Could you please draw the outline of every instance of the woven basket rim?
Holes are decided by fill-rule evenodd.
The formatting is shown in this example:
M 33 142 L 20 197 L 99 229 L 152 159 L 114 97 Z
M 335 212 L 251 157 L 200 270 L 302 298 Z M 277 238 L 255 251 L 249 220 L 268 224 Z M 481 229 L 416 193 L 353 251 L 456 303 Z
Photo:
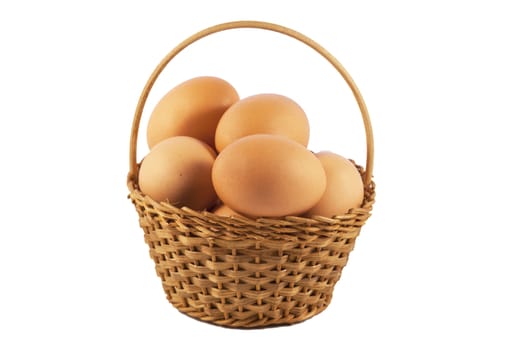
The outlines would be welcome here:
M 337 226 L 346 221 L 354 221 L 358 216 L 368 218 L 375 202 L 375 183 L 372 179 L 369 185 L 364 189 L 365 194 L 362 205 L 357 208 L 351 208 L 345 213 L 328 217 L 316 215 L 311 217 L 292 215 L 272 218 L 268 217 L 250 218 L 242 215 L 236 216 L 224 216 L 218 215 L 209 210 L 195 210 L 185 206 L 181 207 L 175 205 L 167 202 L 159 202 L 144 194 L 139 188 L 137 181 L 130 179 L 128 184 L 133 190 L 129 192 L 128 199 L 140 198 L 140 202 L 145 202 L 155 210 L 172 216 L 174 222 L 179 218 L 183 217 L 202 221 L 203 226 L 208 222 L 213 222 L 217 224 L 222 224 L 226 227 L 235 226 L 251 227 L 259 229 L 268 228 L 273 228 L 265 234 L 258 232 L 246 232 L 242 235 L 238 234 L 233 234 L 227 230 L 215 233 L 210 231 L 207 238 L 215 238 L 219 239 L 224 238 L 226 232 L 228 240 L 241 240 L 249 238 L 260 240 L 266 240 L 270 238 L 277 240 L 296 241 L 300 239 L 295 232 L 288 234 L 286 232 L 286 227 L 293 227 L 299 224 L 311 227 L 310 235 L 323 235 L 323 231 L 315 228 L 318 226 L 332 225 Z M 356 166 L 362 177 L 364 176 L 364 168 L 351 160 Z M 276 228 L 283 228 L 280 232 Z M 308 231 L 304 233 L 308 236 Z M 271 233 L 275 230 L 275 234 Z

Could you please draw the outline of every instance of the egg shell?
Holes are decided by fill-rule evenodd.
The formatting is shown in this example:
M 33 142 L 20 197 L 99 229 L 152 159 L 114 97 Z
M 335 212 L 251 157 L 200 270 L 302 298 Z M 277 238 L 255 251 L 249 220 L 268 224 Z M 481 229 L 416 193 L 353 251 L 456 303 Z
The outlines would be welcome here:
M 240 216 L 239 214 L 227 206 L 223 204 L 224 205 L 221 205 L 214 210 L 213 213 L 220 216 L 230 217 L 235 216 Z
M 186 206 L 195 210 L 203 210 L 209 208 L 216 202 L 217 198 L 211 179 L 211 171 L 216 155 L 215 151 L 208 145 L 197 139 L 185 136 L 176 136 L 164 140 L 160 142 L 150 150 L 141 163 L 138 176 L 139 187 L 142 192 L 158 202 L 168 202 L 180 207 Z
M 190 136 L 205 142 L 215 148 L 214 142 L 216 127 L 222 115 L 231 105 L 239 100 L 239 96 L 233 85 L 221 78 L 209 76 L 202 76 L 187 80 L 176 86 L 163 96 L 154 108 L 150 116 L 147 127 L 147 142 L 150 149 L 164 139 L 174 136 Z
M 325 192 L 318 203 L 306 213 L 306 216 L 312 216 L 316 215 L 330 217 L 347 213 L 349 209 L 361 207 L 364 195 L 364 187 L 362 178 L 356 166 L 349 160 L 338 154 L 327 151 L 316 153 L 317 158 L 321 161 L 326 174 L 327 184 Z
M 280 217 L 290 215 L 299 215 L 307 211 L 319 201 L 326 188 L 326 177 L 320 160 L 302 145 L 283 136 L 278 135 L 258 134 L 244 137 L 230 144 L 217 156 L 212 171 L 212 179 L 215 190 L 222 202 L 233 210 L 249 217 Z
M 256 134 L 275 134 L 285 136 L 300 143 L 306 147 L 309 141 L 310 131 L 309 123 L 306 114 L 299 104 L 290 98 L 282 95 L 265 93 L 249 96 L 238 101 L 225 111 L 217 126 L 215 137 L 215 147 L 220 152 L 228 145 L 234 141 L 245 136 Z

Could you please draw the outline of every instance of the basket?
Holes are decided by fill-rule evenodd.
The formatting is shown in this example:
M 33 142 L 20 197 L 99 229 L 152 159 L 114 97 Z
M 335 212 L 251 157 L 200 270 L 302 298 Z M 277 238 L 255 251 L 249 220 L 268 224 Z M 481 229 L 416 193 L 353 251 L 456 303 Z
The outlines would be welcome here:
M 127 183 L 130 192 L 128 197 L 135 206 L 149 251 L 168 301 L 181 312 L 193 318 L 216 325 L 235 328 L 255 328 L 294 324 L 311 318 L 326 309 L 331 301 L 335 284 L 339 280 L 362 227 L 370 216 L 375 196 L 375 185 L 372 179 L 373 157 L 373 141 L 371 124 L 365 104 L 357 87 L 350 76 L 338 61 L 320 45 L 294 30 L 271 23 L 255 21 L 236 21 L 215 25 L 192 35 L 177 46 L 159 63 L 147 82 L 138 101 L 132 125 Z M 148 95 L 156 79 L 171 60 L 180 52 L 194 42 L 210 34 L 237 28 L 253 28 L 274 31 L 298 40 L 309 46 L 328 60 L 344 79 L 352 91 L 360 109 L 365 127 L 367 150 L 366 168 L 357 165 L 365 186 L 365 196 L 362 206 L 331 218 L 317 216 L 312 218 L 289 216 L 277 219 L 264 218 L 252 219 L 237 217 L 222 217 L 207 211 L 195 211 L 186 207 L 176 207 L 167 203 L 157 202 L 142 193 L 138 187 L 137 141 L 139 124 Z

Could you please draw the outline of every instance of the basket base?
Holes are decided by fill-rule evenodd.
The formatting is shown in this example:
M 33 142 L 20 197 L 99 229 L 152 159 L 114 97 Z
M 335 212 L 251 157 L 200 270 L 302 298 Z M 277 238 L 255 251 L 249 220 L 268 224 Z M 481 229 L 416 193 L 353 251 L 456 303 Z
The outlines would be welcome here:
M 177 311 L 186 317 L 206 324 L 231 329 L 243 329 L 247 330 L 252 329 L 261 329 L 287 327 L 305 322 L 310 319 L 326 310 L 330 303 L 329 300 L 328 302 L 306 313 L 302 314 L 298 317 L 290 314 L 279 318 L 260 317 L 259 315 L 254 315 L 245 319 L 223 318 L 218 319 L 212 316 L 208 316 L 203 312 L 198 312 L 193 308 L 183 307 L 179 307 L 170 302 Z M 168 296 L 167 299 L 169 301 Z

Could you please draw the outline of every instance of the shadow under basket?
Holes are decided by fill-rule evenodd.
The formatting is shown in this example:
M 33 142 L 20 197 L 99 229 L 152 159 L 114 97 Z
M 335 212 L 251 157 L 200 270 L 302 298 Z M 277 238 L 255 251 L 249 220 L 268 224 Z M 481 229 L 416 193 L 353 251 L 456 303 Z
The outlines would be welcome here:
M 221 24 L 204 30 L 192 36 L 171 51 L 159 65 L 150 78 L 139 101 L 133 123 L 130 147 L 130 169 L 127 179 L 130 198 L 136 209 L 150 254 L 168 300 L 179 311 L 193 318 L 216 325 L 235 328 L 256 328 L 294 324 L 311 318 L 326 309 L 331 301 L 335 285 L 339 280 L 362 227 L 370 216 L 375 197 L 375 185 L 372 179 L 373 148 L 372 135 L 368 113 L 357 88 L 343 67 L 320 46 L 301 34 L 287 28 L 264 22 L 241 21 Z M 346 214 L 330 218 L 317 216 L 312 218 L 291 216 L 275 219 L 264 218 L 252 219 L 241 217 L 222 217 L 207 211 L 197 211 L 154 201 L 139 190 L 137 181 L 139 166 L 136 159 L 138 127 L 147 96 L 157 77 L 171 59 L 191 43 L 207 35 L 224 30 L 244 27 L 272 30 L 295 38 L 309 45 L 326 58 L 336 67 L 352 89 L 362 112 L 367 138 L 367 161 L 366 168 L 356 165 L 363 179 L 365 196 L 361 207 L 349 210 Z

